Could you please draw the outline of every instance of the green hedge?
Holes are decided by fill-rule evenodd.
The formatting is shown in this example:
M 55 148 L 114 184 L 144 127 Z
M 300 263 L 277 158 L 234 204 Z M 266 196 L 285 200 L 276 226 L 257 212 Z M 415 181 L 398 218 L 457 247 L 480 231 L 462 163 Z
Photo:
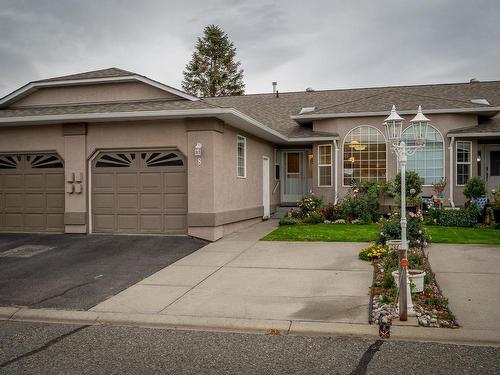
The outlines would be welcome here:
M 433 224 L 441 226 L 460 227 L 472 227 L 477 225 L 479 217 L 480 211 L 476 205 L 472 204 L 467 207 L 456 209 L 431 209 L 427 214 L 427 221 L 429 224 Z

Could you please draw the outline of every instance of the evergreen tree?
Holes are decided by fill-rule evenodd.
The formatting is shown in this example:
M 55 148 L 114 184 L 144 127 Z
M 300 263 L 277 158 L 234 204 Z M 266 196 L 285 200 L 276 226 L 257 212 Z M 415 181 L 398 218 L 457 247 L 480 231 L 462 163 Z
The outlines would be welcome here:
M 198 38 L 195 50 L 190 61 L 183 72 L 184 78 L 182 84 L 182 88 L 187 92 L 193 95 L 204 97 L 234 95 L 242 95 L 244 92 L 243 71 L 240 67 L 240 61 L 235 61 L 236 53 L 236 49 L 224 31 L 218 25 L 210 25 L 204 28 L 203 37 Z

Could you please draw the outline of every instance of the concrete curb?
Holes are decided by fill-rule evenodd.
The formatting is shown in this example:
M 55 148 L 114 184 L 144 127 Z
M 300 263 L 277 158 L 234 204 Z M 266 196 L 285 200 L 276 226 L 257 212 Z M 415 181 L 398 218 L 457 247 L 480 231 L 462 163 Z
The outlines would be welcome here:
M 308 335 L 349 336 L 378 338 L 378 327 L 374 325 L 345 323 L 279 320 L 247 319 L 181 316 L 154 314 L 138 314 L 103 312 L 55 310 L 47 309 L 35 309 L 15 307 L 0 307 L 0 320 L 9 321 L 96 325 L 103 324 L 121 326 L 128 326 L 149 328 L 221 331 L 247 333 L 267 333 L 274 329 L 283 335 Z M 421 341 L 473 345 L 500 346 L 500 330 L 478 330 L 461 328 L 457 329 L 415 327 L 416 326 L 391 326 L 391 340 L 406 341 Z

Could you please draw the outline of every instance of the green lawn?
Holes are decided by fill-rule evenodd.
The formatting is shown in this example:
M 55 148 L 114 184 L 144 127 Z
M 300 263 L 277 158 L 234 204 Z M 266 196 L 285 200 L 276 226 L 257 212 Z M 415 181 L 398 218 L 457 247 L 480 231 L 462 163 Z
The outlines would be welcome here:
M 489 228 L 463 228 L 453 227 L 431 226 L 427 226 L 428 233 L 432 236 L 432 242 L 437 243 L 450 243 L 473 244 L 485 244 L 500 245 L 500 230 Z
M 337 242 L 366 242 L 375 241 L 378 236 L 379 229 L 376 224 L 364 225 L 332 224 L 318 224 L 316 225 L 301 225 L 281 226 L 263 238 L 261 240 L 272 241 L 314 241 Z M 427 228 L 432 238 L 432 243 L 452 243 L 475 244 L 487 244 L 500 245 L 500 230 L 485 228 L 468 228 L 429 226 Z
M 379 232 L 378 226 L 374 224 L 368 225 L 329 224 L 317 224 L 315 225 L 289 225 L 281 226 L 263 238 L 262 240 L 277 241 L 325 241 L 329 242 L 333 241 L 342 242 L 368 242 L 376 240 Z

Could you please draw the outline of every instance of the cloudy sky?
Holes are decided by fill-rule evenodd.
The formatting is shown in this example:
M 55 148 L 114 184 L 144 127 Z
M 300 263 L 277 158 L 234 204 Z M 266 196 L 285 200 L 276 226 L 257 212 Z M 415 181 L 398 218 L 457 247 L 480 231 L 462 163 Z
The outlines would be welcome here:
M 109 0 L 0 0 L 0 97 L 29 81 L 114 66 L 139 73 L 179 88 L 183 69 L 189 60 L 197 38 L 208 23 L 218 24 L 228 33 L 238 50 L 238 56 L 245 71 L 246 93 L 271 91 L 271 81 L 278 81 L 280 91 L 297 91 L 310 87 L 321 89 L 403 84 L 462 82 L 474 77 L 483 80 L 500 80 L 500 0 L 466 0 L 335 0 L 317 1 L 203 0 L 199 1 Z

